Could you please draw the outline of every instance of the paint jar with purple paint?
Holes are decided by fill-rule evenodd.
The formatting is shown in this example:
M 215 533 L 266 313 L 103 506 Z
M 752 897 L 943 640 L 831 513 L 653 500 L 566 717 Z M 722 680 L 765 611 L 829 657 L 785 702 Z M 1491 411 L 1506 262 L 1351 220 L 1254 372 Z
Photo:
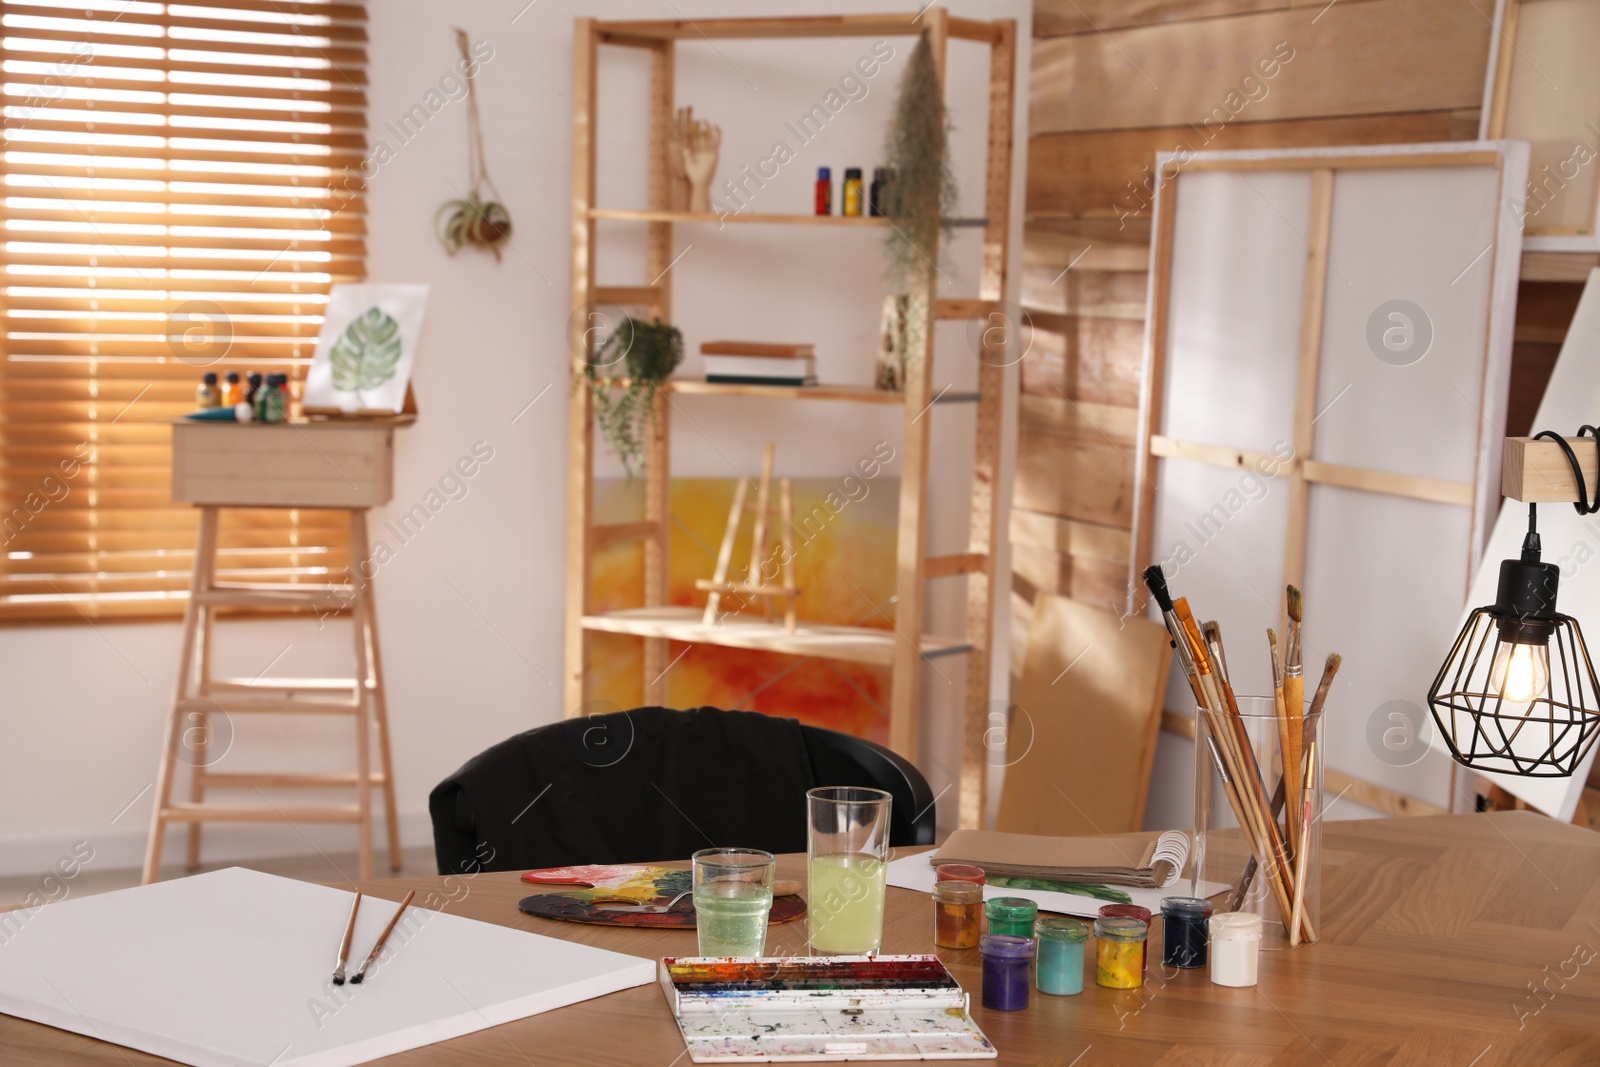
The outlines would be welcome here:
M 981 939 L 979 948 L 982 960 L 982 1002 L 985 1008 L 1001 1011 L 1013 1011 L 1025 1009 L 1028 1005 L 1032 961 L 1034 956 L 1034 943 L 1033 939 L 1009 935 L 989 934 Z

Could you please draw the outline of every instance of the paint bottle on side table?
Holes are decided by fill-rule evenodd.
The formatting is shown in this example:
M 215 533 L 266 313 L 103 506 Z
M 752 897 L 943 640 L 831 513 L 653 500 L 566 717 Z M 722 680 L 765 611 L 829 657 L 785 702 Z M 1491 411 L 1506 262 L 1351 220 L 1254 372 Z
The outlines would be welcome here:
M 1036 982 L 1040 993 L 1060 996 L 1081 994 L 1083 987 L 1084 953 L 1088 932 L 1087 924 L 1077 919 L 1061 916 L 1045 916 L 1036 922 L 1037 944 Z
M 1163 954 L 1162 961 L 1165 966 L 1181 968 L 1201 968 L 1207 965 L 1208 923 L 1213 911 L 1211 903 L 1203 898 L 1185 897 L 1167 897 L 1161 901 L 1161 912 L 1163 919 Z
M 1028 1005 L 1030 981 L 1030 969 L 1034 954 L 1034 942 L 1029 938 L 992 934 L 982 937 L 979 948 L 982 961 L 982 1003 L 985 1008 L 1001 1011 L 1013 1011 L 1025 1009 Z
M 1211 940 L 1210 951 L 1210 975 L 1212 983 L 1232 987 L 1251 987 L 1257 984 L 1259 955 L 1263 931 L 1263 918 L 1250 912 L 1228 912 L 1212 916 L 1209 923 Z
M 217 375 L 213 372 L 208 372 L 203 375 L 202 383 L 196 389 L 196 407 L 203 410 L 218 408 L 221 404 L 221 393 L 217 383 Z
M 952 880 L 935 882 L 932 894 L 935 912 L 935 943 L 937 947 L 965 949 L 977 947 L 983 930 L 983 885 L 969 881 Z

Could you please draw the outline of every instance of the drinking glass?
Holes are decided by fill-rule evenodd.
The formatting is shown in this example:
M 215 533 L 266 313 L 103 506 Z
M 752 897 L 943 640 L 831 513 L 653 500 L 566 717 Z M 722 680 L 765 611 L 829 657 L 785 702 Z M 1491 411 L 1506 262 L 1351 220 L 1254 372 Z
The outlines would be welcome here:
M 697 851 L 692 857 L 693 887 L 699 955 L 722 957 L 757 957 L 763 955 L 773 894 L 775 859 L 771 853 L 755 849 L 713 848 Z
M 811 951 L 823 954 L 874 954 L 881 948 L 888 852 L 891 795 L 879 790 L 855 787 L 824 787 L 808 791 L 808 929 Z

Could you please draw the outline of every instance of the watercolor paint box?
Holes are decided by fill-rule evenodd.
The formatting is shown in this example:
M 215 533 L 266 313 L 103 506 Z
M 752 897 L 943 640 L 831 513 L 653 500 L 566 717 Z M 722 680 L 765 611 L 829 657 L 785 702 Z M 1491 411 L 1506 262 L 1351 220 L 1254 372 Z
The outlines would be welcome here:
M 698 957 L 662 959 L 660 967 L 661 984 L 694 1063 L 996 1058 L 997 1051 L 969 1016 L 968 997 L 936 955 L 784 957 L 749 959 Z

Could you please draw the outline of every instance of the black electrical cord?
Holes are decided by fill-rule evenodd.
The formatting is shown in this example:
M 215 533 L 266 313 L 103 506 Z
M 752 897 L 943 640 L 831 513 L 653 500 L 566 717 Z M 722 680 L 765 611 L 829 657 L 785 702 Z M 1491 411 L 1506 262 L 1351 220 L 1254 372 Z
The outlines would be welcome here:
M 1572 447 L 1562 435 L 1546 430 L 1534 435 L 1535 440 L 1548 439 L 1557 443 L 1566 457 L 1571 467 L 1578 490 L 1578 500 L 1573 504 L 1579 514 L 1586 515 L 1600 512 L 1600 479 L 1598 479 L 1594 495 L 1591 499 L 1587 494 L 1587 489 L 1580 463 Z M 1600 429 L 1587 424 L 1580 427 L 1576 436 L 1580 438 L 1587 436 L 1595 439 L 1600 449 Z M 1530 504 L 1530 532 L 1533 528 L 1533 506 Z

